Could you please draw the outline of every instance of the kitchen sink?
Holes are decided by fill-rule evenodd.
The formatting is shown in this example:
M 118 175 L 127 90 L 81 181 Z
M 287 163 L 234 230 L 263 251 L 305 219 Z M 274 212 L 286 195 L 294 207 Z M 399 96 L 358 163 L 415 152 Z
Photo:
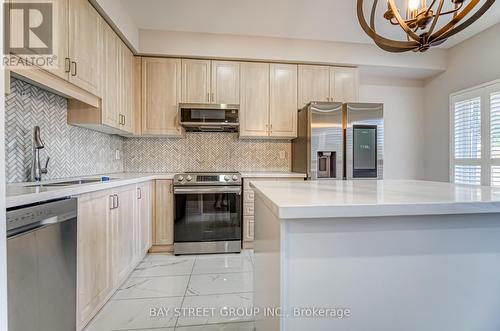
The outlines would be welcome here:
M 75 185 L 85 184 L 101 182 L 101 179 L 83 179 L 79 180 L 75 180 L 58 182 L 50 183 L 42 184 L 44 183 L 29 185 L 26 187 L 59 187 Z

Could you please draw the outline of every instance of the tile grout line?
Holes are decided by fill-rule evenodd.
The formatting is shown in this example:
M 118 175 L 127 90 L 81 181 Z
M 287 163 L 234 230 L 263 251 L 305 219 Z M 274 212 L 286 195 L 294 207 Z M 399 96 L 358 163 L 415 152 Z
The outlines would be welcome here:
M 198 258 L 196 255 L 195 257 L 191 271 L 186 287 L 185 291 L 181 304 L 180 308 L 182 308 L 186 297 L 187 291 L 189 287 L 190 282 L 194 269 L 196 263 L 198 259 Z M 178 316 L 175 323 L 174 327 L 174 331 L 178 328 L 177 327 L 180 316 Z

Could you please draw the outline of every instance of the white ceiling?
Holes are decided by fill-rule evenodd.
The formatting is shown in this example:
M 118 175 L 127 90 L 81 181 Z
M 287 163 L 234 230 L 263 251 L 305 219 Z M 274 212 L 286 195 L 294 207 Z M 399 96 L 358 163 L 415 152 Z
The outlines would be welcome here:
M 262 36 L 343 42 L 364 43 L 372 43 L 360 28 L 356 14 L 356 0 L 120 0 L 123 6 L 139 29 L 148 29 L 157 30 Z M 495 24 L 500 22 L 500 0 L 479 20 L 470 27 L 445 43 L 442 47 L 450 47 L 478 33 Z M 387 24 L 381 18 L 378 23 L 382 32 L 388 37 L 397 38 L 402 36 L 401 31 Z M 383 8 L 384 1 L 379 1 Z M 365 0 L 371 4 L 373 0 Z M 381 17 L 382 13 L 377 16 Z

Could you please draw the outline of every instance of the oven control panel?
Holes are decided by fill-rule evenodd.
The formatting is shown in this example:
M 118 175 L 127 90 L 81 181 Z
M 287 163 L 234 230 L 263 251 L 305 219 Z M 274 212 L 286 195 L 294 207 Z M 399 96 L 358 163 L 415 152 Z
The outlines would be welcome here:
M 182 174 L 176 174 L 174 177 L 174 185 L 241 185 L 241 174 L 237 173 L 184 173 Z

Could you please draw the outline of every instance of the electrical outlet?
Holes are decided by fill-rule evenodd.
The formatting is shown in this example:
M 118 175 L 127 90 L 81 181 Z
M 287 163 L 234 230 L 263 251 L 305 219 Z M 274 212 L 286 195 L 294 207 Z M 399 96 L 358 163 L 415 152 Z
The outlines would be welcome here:
M 120 160 L 121 156 L 120 155 L 120 150 L 118 149 L 116 150 L 115 151 L 115 160 Z
M 286 159 L 286 151 L 280 151 L 279 154 L 279 158 L 282 159 Z

